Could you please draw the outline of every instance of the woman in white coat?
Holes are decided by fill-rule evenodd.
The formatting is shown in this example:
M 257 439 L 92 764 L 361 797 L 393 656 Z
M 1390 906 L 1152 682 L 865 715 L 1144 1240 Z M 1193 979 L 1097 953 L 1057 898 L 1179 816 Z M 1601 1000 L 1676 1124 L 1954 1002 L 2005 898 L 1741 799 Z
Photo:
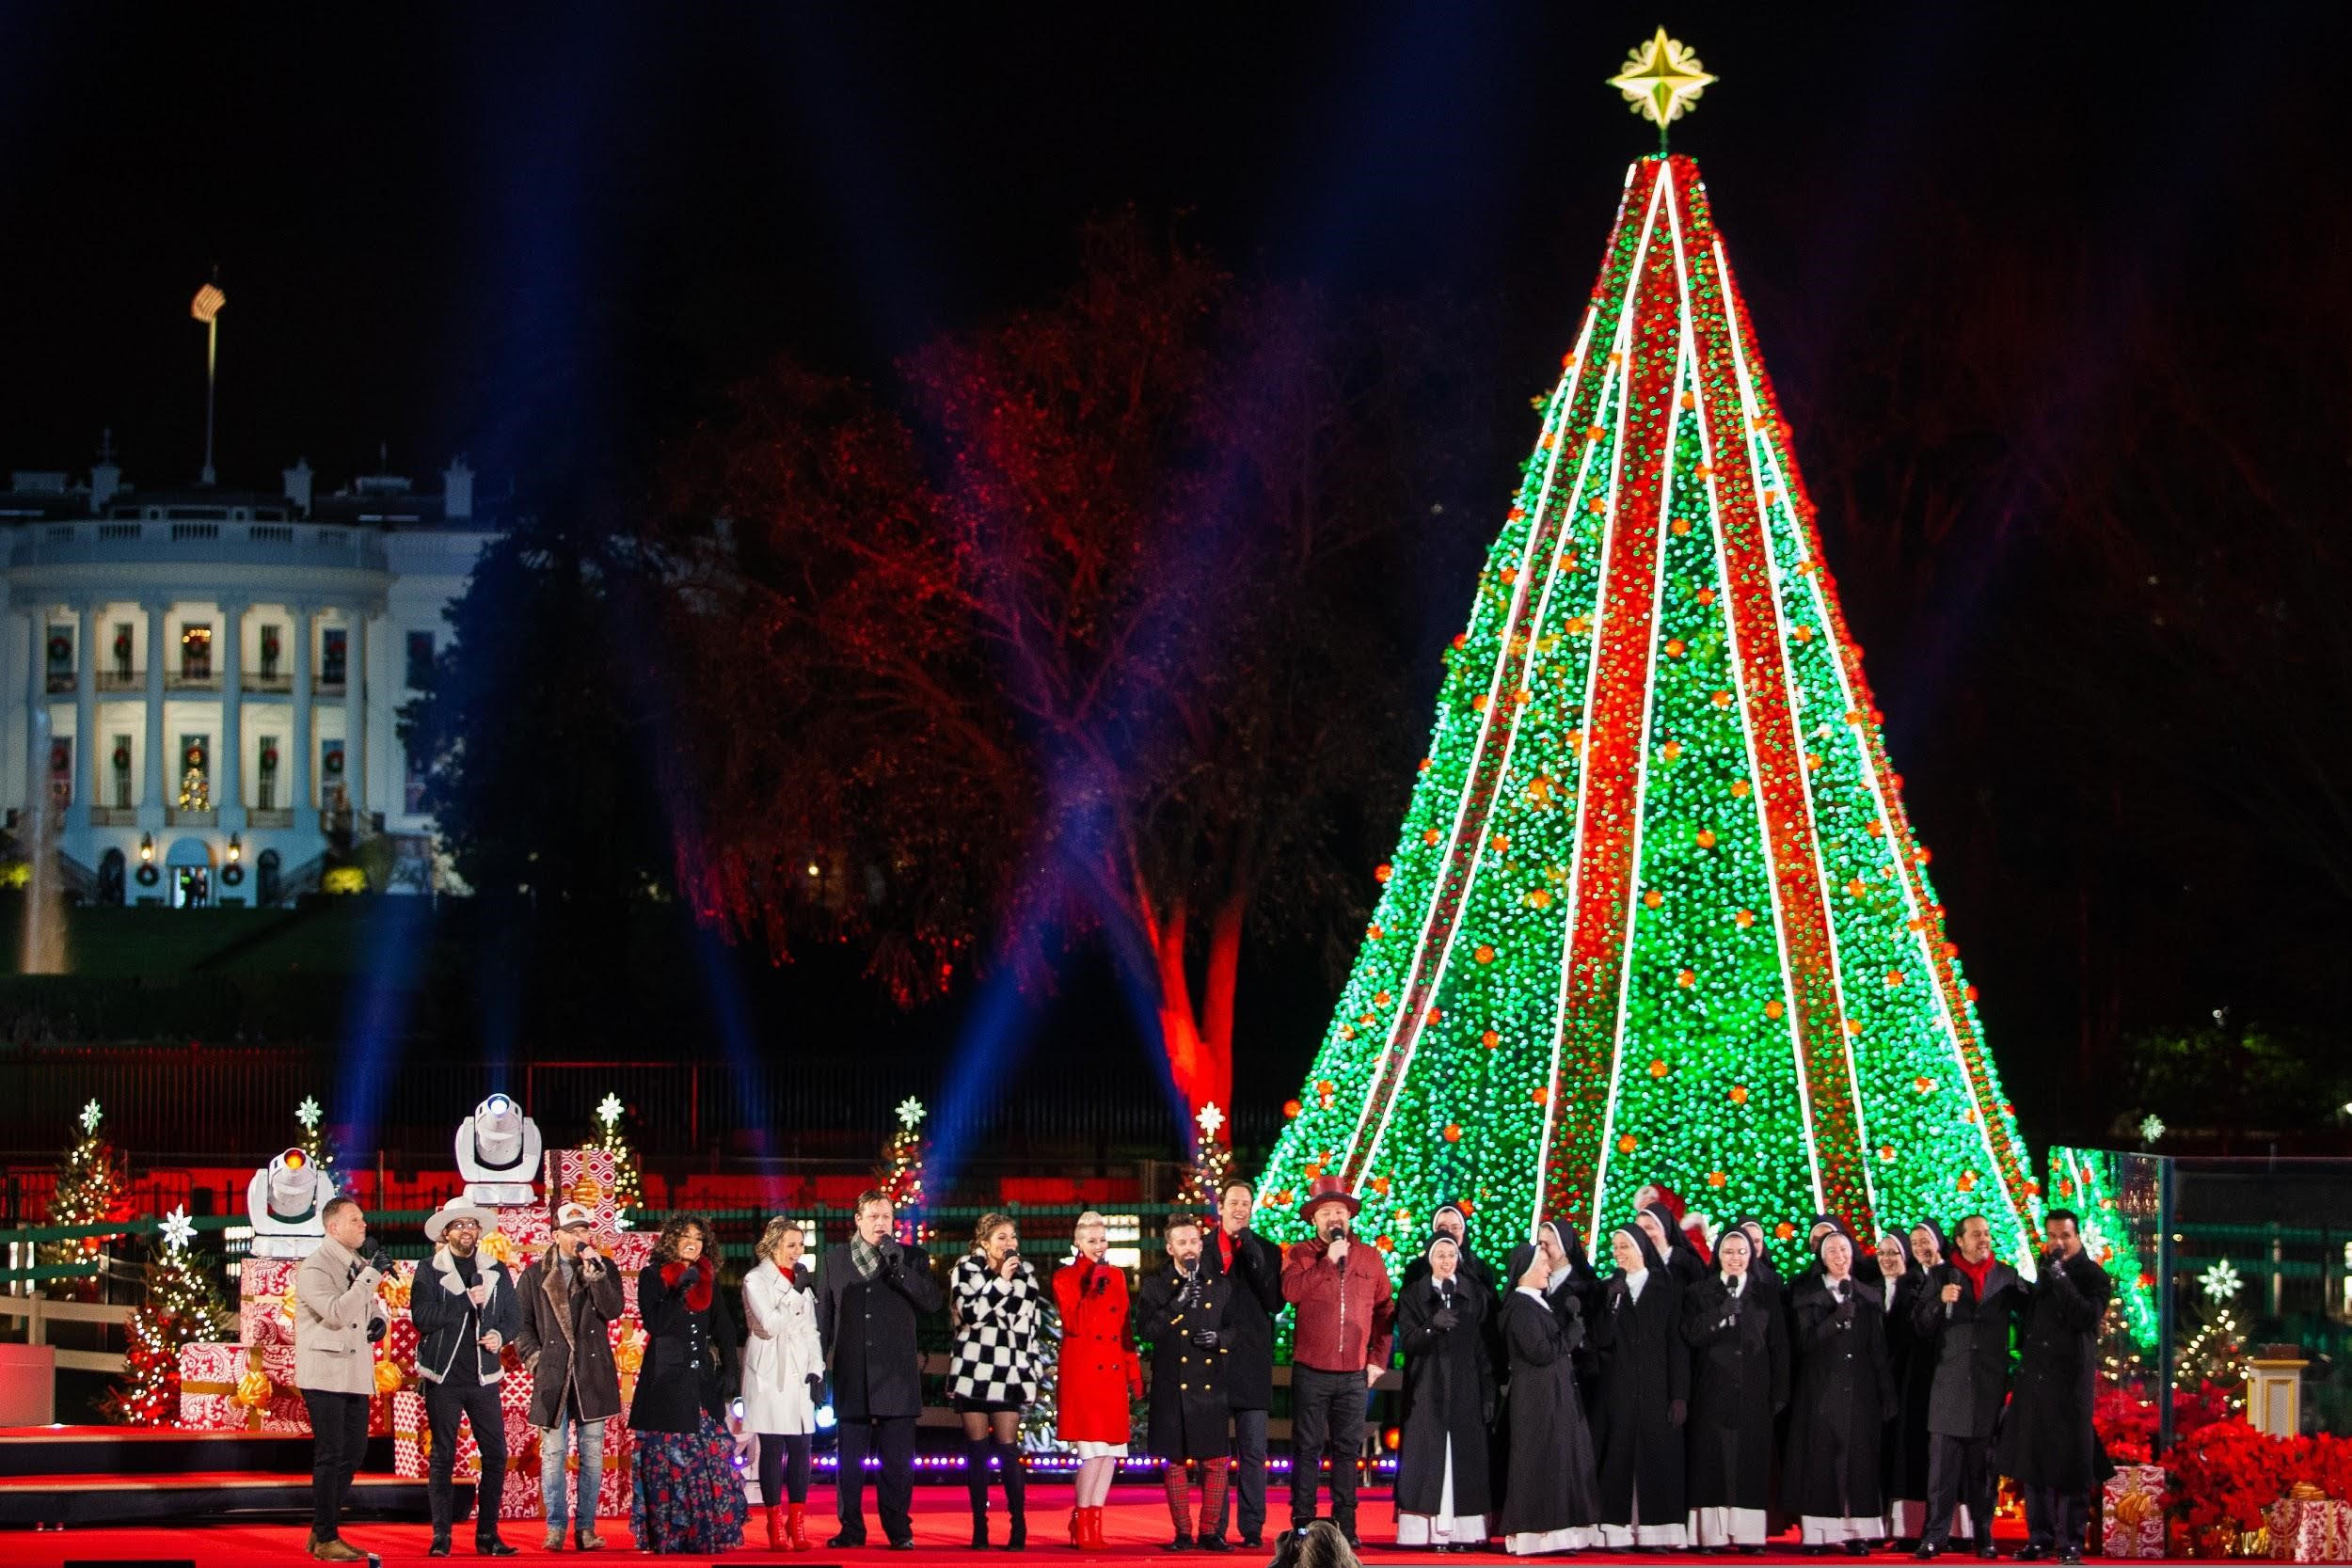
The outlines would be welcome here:
M 758 1434 L 758 1471 L 771 1549 L 813 1550 L 804 1524 L 816 1407 L 824 1384 L 824 1358 L 818 1327 L 812 1275 L 800 1266 L 806 1240 L 798 1223 L 781 1216 L 769 1221 L 755 1249 L 761 1261 L 745 1275 L 742 1291 L 749 1338 L 744 1357 L 741 1393 L 744 1426 Z M 788 1496 L 788 1512 L 778 1507 L 779 1492 Z

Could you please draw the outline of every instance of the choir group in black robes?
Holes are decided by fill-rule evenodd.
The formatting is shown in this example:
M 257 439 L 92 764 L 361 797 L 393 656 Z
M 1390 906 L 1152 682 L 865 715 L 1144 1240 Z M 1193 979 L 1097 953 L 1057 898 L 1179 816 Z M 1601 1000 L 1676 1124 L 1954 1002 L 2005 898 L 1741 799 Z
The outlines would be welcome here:
M 1837 1217 L 1817 1216 L 1805 1232 L 1812 1262 L 1791 1281 L 1776 1273 L 1763 1222 L 1742 1217 L 1715 1238 L 1711 1260 L 1663 1205 L 1649 1205 L 1609 1237 L 1613 1275 L 1596 1275 L 1574 1227 L 1551 1220 L 1512 1253 L 1500 1281 L 1465 1245 L 1463 1210 L 1448 1205 L 1422 1257 L 1408 1267 L 1398 1305 L 1406 1388 L 1396 1493 L 1400 1544 L 1470 1550 L 1491 1531 L 1512 1554 L 1685 1546 L 1754 1552 L 1792 1523 L 1807 1550 L 1863 1554 L 1883 1540 L 1930 1557 L 1990 1520 L 1992 1480 L 2009 1473 L 2026 1488 L 2033 1555 L 2078 1561 L 2088 1491 L 2108 1473 L 2089 1424 L 2096 1331 L 2110 1291 L 2105 1270 L 2082 1253 L 2071 1214 L 2051 1213 L 2051 1246 L 2031 1284 L 1991 1256 L 1987 1223 L 1972 1215 L 1951 1241 L 1931 1222 L 1864 1247 Z M 2010 1394 L 2009 1324 L 2026 1324 L 2014 1399 Z

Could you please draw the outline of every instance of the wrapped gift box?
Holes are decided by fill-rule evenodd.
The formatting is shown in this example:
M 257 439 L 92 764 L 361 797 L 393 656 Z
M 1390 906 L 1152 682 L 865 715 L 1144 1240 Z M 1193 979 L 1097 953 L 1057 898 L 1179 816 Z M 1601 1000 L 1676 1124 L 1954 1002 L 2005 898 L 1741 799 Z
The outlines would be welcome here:
M 2164 1497 L 2167 1474 L 2162 1466 L 2150 1465 L 2123 1465 L 2105 1483 L 2102 1513 L 2104 1555 L 2110 1558 L 2162 1559 L 2166 1554 Z
M 544 1515 L 539 1483 L 541 1433 L 528 1424 L 529 1386 L 527 1379 L 511 1375 L 501 1386 L 508 1455 L 508 1472 L 501 1496 L 500 1518 L 508 1520 L 537 1519 Z M 429 1476 L 430 1434 L 421 1390 L 404 1390 L 390 1399 L 395 1474 L 409 1480 Z M 597 1513 L 604 1517 L 626 1514 L 628 1505 L 628 1481 L 633 1446 L 622 1418 L 606 1421 Z M 480 1481 L 480 1451 L 469 1423 L 460 1427 L 456 1453 L 456 1475 Z M 567 1456 L 567 1468 L 577 1473 L 577 1456 Z
M 2299 1562 L 2352 1562 L 2352 1504 L 2329 1499 L 2306 1500 L 2289 1499 L 2273 1504 L 2268 1514 L 2270 1555 L 2274 1560 Z
M 497 1231 L 512 1243 L 517 1255 L 512 1265 L 517 1270 L 549 1244 L 551 1227 L 550 1212 L 545 1204 L 501 1205 L 495 1209 L 498 1217 Z
M 248 1258 L 242 1261 L 239 1279 L 239 1340 L 248 1344 L 282 1335 L 291 1339 L 293 1319 L 285 1313 L 288 1293 L 293 1286 L 299 1260 Z
M 619 1231 L 619 1212 L 616 1201 L 617 1164 L 609 1150 L 589 1148 L 549 1149 L 544 1155 L 544 1185 L 550 1210 L 567 1202 L 578 1202 L 596 1215 L 596 1231 L 600 1237 Z

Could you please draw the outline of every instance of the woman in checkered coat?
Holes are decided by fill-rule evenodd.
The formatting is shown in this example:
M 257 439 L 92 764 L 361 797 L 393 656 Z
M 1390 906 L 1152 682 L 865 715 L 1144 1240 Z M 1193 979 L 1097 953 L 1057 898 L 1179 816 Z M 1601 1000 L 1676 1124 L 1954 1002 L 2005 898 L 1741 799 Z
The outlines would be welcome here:
M 1025 1481 L 1018 1448 L 1018 1426 L 1023 1407 L 1036 1400 L 1038 1387 L 1035 1354 L 1044 1299 L 1032 1267 L 1020 1255 L 1017 1227 L 1004 1214 L 989 1213 L 978 1220 L 971 1248 L 954 1268 L 950 1296 L 953 1354 L 949 1391 L 963 1426 L 966 1448 L 966 1484 L 973 1518 L 972 1547 L 981 1550 L 990 1544 L 987 1516 L 988 1465 L 993 1452 L 1003 1481 L 1009 1518 L 1008 1550 L 1025 1546 Z

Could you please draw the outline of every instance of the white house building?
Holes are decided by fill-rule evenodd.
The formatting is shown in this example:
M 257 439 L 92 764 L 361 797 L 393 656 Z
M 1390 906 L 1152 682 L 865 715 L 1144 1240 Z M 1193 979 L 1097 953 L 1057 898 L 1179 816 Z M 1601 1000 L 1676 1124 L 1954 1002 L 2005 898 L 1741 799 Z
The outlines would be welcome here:
M 8 620 L 0 634 L 0 695 L 8 717 L 0 754 L 0 797 L 21 847 L 44 789 L 68 880 L 91 900 L 189 906 L 279 903 L 318 886 L 326 856 L 389 834 L 394 891 L 427 891 L 436 881 L 431 823 L 421 808 L 421 781 L 396 736 L 397 713 L 449 635 L 443 614 L 499 524 L 476 510 L 472 474 L 461 458 L 445 470 L 438 495 L 417 493 L 405 477 L 370 475 L 319 497 L 307 461 L 284 471 L 281 494 L 135 488 L 105 459 L 79 484 L 61 472 L 16 472 L 0 502 Z

